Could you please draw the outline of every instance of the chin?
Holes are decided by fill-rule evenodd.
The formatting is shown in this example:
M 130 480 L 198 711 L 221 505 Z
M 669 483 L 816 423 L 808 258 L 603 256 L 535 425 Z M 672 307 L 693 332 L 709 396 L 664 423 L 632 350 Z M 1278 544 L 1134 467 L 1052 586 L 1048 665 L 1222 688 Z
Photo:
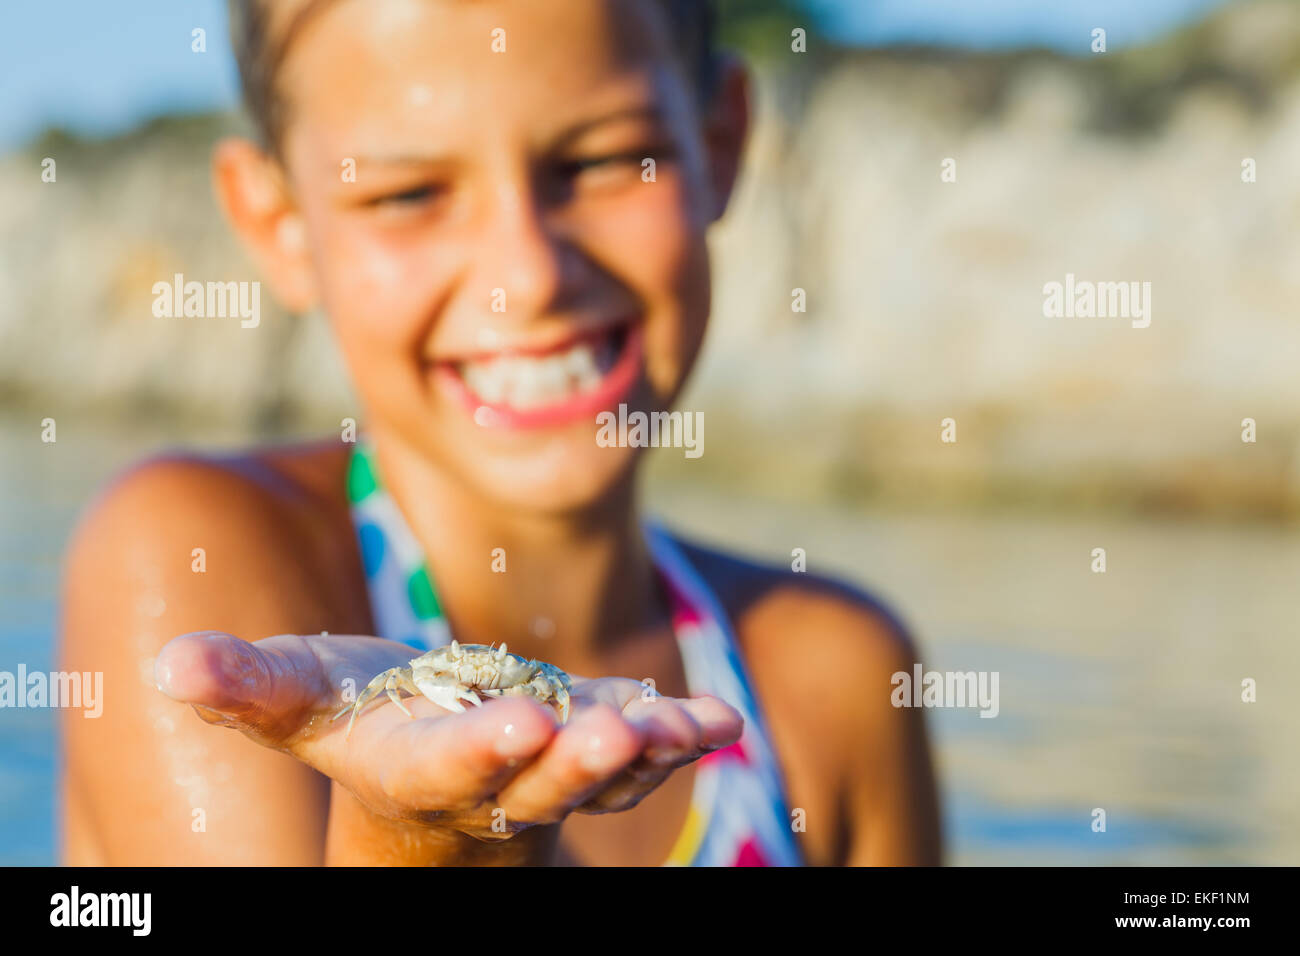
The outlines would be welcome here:
M 481 458 L 472 463 L 469 479 L 485 500 L 513 511 L 541 514 L 569 514 L 596 511 L 627 495 L 641 449 L 622 447 L 600 448 L 588 434 L 580 447 L 571 441 L 557 440 L 529 455 L 500 457 L 486 461 Z

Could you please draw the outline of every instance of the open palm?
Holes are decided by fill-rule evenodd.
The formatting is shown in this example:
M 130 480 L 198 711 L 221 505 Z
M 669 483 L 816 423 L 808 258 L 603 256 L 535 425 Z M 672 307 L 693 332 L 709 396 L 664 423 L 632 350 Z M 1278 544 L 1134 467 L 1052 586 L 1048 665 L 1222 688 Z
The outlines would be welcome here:
M 552 709 L 525 697 L 502 697 L 456 715 L 419 696 L 403 700 L 413 718 L 381 697 L 362 712 L 349 736 L 346 720 L 330 720 L 345 700 L 344 689 L 364 687 L 377 672 L 405 665 L 416 655 L 409 646 L 368 636 L 281 635 L 250 643 L 220 632 L 198 632 L 174 638 L 159 652 L 155 672 L 160 691 L 193 705 L 203 719 L 236 728 L 260 745 L 288 752 L 350 791 L 372 812 L 394 820 L 455 830 L 485 840 L 501 840 L 530 827 L 560 823 L 570 812 L 610 812 L 632 808 L 677 768 L 738 739 L 744 721 L 732 707 L 713 697 L 679 699 L 655 696 L 634 679 L 573 677 L 570 720 L 562 726 Z

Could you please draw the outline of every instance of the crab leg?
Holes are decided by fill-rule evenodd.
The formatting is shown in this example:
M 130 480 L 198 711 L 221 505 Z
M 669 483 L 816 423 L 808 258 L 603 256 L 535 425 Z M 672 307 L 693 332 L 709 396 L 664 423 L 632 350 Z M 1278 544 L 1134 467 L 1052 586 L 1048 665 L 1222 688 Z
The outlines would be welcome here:
M 400 668 L 392 668 L 381 673 L 372 679 L 358 696 L 354 702 L 345 706 L 333 716 L 332 720 L 336 720 L 350 710 L 358 711 L 367 703 L 383 690 L 389 677 Z
M 376 676 L 364 689 L 353 704 L 346 706 L 330 719 L 336 720 L 351 709 L 352 713 L 344 739 L 349 736 L 357 716 L 369 702 L 383 692 L 409 717 L 415 717 L 402 703 L 397 690 L 405 690 L 414 695 L 419 692 L 411 681 L 409 668 L 391 668 Z

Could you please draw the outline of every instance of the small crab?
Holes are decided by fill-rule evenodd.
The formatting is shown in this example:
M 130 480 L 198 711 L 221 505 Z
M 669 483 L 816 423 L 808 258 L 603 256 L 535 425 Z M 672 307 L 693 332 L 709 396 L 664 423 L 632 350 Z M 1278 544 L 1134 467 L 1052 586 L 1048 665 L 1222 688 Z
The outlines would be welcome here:
M 458 713 L 465 711 L 463 700 L 479 706 L 482 702 L 479 693 L 492 697 L 527 695 L 556 708 L 563 723 L 568 721 L 571 678 L 554 665 L 508 653 L 506 643 L 497 648 L 478 644 L 461 645 L 454 640 L 447 646 L 437 648 L 411 660 L 407 666 L 390 668 L 373 678 L 353 703 L 346 706 L 331 719 L 336 720 L 351 709 L 352 714 L 345 737 L 349 735 L 356 718 L 366 704 L 383 692 L 408 716 L 414 716 L 402 703 L 397 691 L 423 696 L 442 707 Z

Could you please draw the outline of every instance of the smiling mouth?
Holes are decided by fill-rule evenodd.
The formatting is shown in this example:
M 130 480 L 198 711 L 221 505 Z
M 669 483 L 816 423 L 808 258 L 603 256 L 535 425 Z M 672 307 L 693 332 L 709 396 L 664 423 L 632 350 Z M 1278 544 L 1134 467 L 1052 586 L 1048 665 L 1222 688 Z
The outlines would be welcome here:
M 561 424 L 594 415 L 615 405 L 633 388 L 640 374 L 642 359 L 641 330 L 638 323 L 626 322 L 581 335 L 542 351 L 506 350 L 455 361 L 438 362 L 435 374 L 480 424 L 520 428 Z

